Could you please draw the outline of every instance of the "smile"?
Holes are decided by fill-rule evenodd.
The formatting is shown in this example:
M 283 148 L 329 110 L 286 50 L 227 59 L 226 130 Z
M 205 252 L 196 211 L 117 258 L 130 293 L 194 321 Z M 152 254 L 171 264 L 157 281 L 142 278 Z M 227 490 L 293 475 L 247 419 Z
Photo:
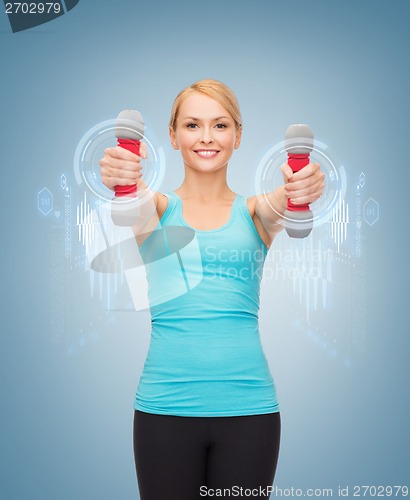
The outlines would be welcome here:
M 219 151 L 217 150 L 195 150 L 195 153 L 199 155 L 202 158 L 211 158 L 216 156 Z

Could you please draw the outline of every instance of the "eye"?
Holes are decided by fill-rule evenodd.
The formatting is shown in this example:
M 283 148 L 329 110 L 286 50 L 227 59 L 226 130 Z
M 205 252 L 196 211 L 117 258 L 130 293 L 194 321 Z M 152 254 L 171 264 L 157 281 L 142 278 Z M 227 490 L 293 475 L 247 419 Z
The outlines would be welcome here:
M 221 129 L 226 128 L 228 127 L 226 125 L 222 123 L 218 123 L 216 126 L 216 127 Z
M 187 126 L 187 128 L 192 128 L 193 130 L 196 126 L 197 128 L 197 124 L 195 123 L 188 123 Z

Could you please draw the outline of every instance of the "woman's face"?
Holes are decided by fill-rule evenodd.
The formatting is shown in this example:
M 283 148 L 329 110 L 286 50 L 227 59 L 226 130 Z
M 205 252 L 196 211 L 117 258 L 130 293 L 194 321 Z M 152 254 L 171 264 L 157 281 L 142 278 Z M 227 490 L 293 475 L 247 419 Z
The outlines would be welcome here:
M 234 150 L 239 147 L 241 132 L 236 129 L 235 121 L 222 105 L 213 99 L 198 92 L 194 92 L 184 99 L 180 106 L 176 123 L 175 130 L 170 129 L 171 142 L 174 149 L 180 150 L 185 165 L 198 171 L 212 172 L 226 166 Z

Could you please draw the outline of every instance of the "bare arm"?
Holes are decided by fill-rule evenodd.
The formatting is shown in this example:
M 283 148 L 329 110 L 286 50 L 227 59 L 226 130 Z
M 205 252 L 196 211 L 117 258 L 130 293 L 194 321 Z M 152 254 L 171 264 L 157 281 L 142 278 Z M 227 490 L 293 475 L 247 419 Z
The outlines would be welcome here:
M 285 190 L 285 186 L 281 186 L 275 190 L 265 195 L 256 195 L 255 214 L 259 219 L 268 236 L 268 247 L 277 234 L 283 229 L 283 215 L 287 206 L 287 198 Z
M 148 201 L 141 206 L 140 213 L 136 219 L 132 229 L 139 247 L 148 237 L 155 228 L 166 209 L 168 204 L 168 200 L 166 196 L 158 192 L 150 191 L 150 197 L 147 197 Z M 142 195 L 142 190 L 140 190 L 140 194 Z

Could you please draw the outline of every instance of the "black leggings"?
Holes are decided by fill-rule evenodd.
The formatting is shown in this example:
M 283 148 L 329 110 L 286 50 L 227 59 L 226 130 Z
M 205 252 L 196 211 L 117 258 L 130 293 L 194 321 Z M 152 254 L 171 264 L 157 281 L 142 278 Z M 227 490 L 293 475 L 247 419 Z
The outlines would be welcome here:
M 279 451 L 281 424 L 279 412 L 275 413 L 246 416 L 222 417 L 186 417 L 152 414 L 135 410 L 133 435 L 135 464 L 140 495 L 141 500 L 194 500 L 219 496 L 217 490 L 231 489 L 225 492 L 225 497 L 252 498 L 269 498 L 276 470 Z

